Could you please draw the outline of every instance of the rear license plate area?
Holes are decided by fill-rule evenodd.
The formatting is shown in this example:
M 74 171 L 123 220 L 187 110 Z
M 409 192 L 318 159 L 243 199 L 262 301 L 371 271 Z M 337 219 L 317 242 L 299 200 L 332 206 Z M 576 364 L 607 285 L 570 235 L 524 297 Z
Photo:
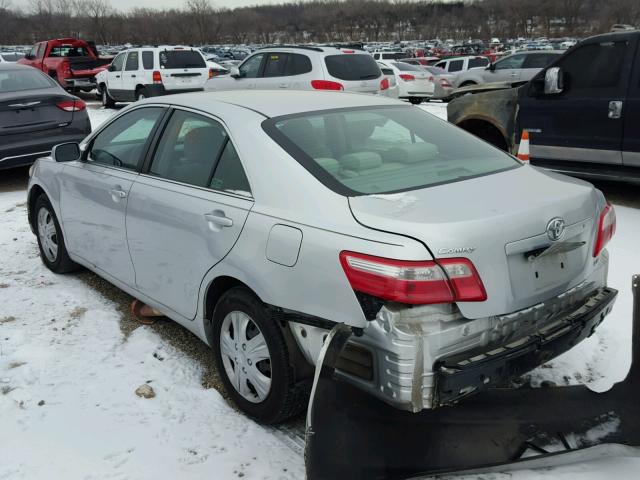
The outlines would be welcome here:
M 541 290 L 562 282 L 570 277 L 572 273 L 570 266 L 568 255 L 565 253 L 559 253 L 555 254 L 539 256 L 528 259 L 530 273 L 532 282 L 534 286 L 535 290 Z

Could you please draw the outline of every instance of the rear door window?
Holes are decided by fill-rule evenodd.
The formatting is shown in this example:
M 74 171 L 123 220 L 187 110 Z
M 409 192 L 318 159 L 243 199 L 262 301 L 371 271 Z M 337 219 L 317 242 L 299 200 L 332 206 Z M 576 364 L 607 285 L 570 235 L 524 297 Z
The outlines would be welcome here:
M 468 68 L 484 67 L 488 65 L 490 61 L 486 58 L 480 57 L 477 57 L 469 59 Z
M 462 59 L 458 60 L 452 60 L 449 62 L 448 69 L 449 72 L 457 72 L 462 70 L 464 65 L 464 61 L 465 60 Z
M 210 184 L 210 188 L 235 194 L 248 197 L 252 197 L 250 186 L 239 157 L 236 150 L 231 141 L 227 142 L 216 166 L 214 174 Z
M 214 120 L 194 113 L 177 110 L 173 114 L 164 131 L 149 170 L 151 174 L 164 178 L 200 187 L 207 187 L 211 180 L 214 167 L 228 139 L 226 132 L 222 126 Z
M 266 61 L 262 77 L 279 77 L 285 75 L 285 69 L 288 58 L 289 55 L 285 53 L 271 52 L 266 54 Z
M 544 68 L 550 64 L 553 60 L 557 58 L 557 55 L 541 53 L 539 54 L 531 54 L 527 56 L 523 64 L 523 68 L 527 69 L 528 68 Z
M 205 61 L 201 54 L 194 50 L 164 50 L 159 53 L 160 67 L 162 69 L 174 69 L 197 68 L 205 68 L 206 66 Z
M 367 54 L 341 54 L 337 55 L 330 55 L 325 57 L 325 63 L 328 73 L 332 76 L 339 79 L 349 81 L 368 80 L 375 79 L 381 76 L 381 71 L 373 58 Z

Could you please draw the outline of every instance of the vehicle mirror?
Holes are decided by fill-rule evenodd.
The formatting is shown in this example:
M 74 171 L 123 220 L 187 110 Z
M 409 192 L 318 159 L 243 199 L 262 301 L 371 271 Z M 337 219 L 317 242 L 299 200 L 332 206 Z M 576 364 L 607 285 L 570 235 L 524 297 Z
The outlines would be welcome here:
M 490 71 L 494 71 L 495 69 L 495 63 L 490 63 L 487 67 L 486 69 Z
M 231 67 L 230 72 L 230 76 L 233 78 L 237 79 L 242 77 L 243 76 L 239 69 L 240 68 L 233 66 L 235 67 Z
M 108 71 L 111 72 L 115 71 L 115 66 L 112 64 L 111 63 L 108 67 Z
M 59 144 L 53 147 L 51 155 L 53 159 L 57 162 L 68 162 L 80 160 L 81 153 L 79 144 L 75 142 Z
M 547 69 L 545 73 L 544 84 L 544 95 L 552 95 L 562 93 L 563 89 L 563 75 L 562 71 L 560 67 L 552 67 Z
M 28 60 L 31 60 L 35 58 L 35 56 L 30 54 L 26 54 L 24 58 Z

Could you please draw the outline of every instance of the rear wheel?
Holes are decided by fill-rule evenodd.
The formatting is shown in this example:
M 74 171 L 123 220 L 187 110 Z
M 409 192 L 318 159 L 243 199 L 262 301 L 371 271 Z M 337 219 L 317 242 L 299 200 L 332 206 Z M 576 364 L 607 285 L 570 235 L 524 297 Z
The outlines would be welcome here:
M 136 89 L 136 101 L 140 101 L 145 99 L 148 98 L 148 94 L 145 88 L 143 87 Z
M 104 108 L 113 108 L 115 105 L 115 100 L 110 96 L 108 91 L 106 85 L 103 84 L 101 87 L 101 102 Z
M 261 423 L 270 424 L 279 423 L 305 409 L 308 398 L 309 382 L 296 384 L 294 372 L 291 367 L 287 345 L 279 324 L 269 314 L 263 303 L 250 291 L 243 287 L 235 287 L 223 294 L 215 308 L 213 316 L 213 345 L 217 367 L 227 392 L 239 409 Z
M 417 97 L 411 97 L 410 99 L 409 97 L 409 102 L 414 105 L 418 105 L 422 103 L 423 102 L 423 98 Z
M 72 261 L 68 255 L 61 229 L 52 207 L 45 195 L 42 195 L 35 200 L 34 208 L 38 244 L 42 261 L 49 269 L 56 273 L 66 273 L 80 268 L 76 263 Z

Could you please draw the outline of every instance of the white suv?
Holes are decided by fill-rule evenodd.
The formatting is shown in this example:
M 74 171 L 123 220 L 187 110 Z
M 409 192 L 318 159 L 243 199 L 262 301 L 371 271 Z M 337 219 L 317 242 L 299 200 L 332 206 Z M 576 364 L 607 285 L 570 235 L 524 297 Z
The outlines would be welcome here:
M 96 75 L 98 93 L 104 106 L 111 107 L 117 101 L 127 102 L 167 94 L 200 91 L 204 89 L 204 84 L 213 74 L 200 51 L 191 47 L 169 46 L 147 47 L 129 49 L 118 54 L 107 69 Z
M 388 90 L 389 83 L 372 57 L 364 51 L 330 47 L 284 46 L 261 49 L 245 59 L 239 67 L 231 69 L 231 74 L 227 76 L 215 76 L 206 82 L 205 90 L 227 90 L 250 89 L 262 90 L 279 89 L 310 90 L 330 90 L 377 94 Z

